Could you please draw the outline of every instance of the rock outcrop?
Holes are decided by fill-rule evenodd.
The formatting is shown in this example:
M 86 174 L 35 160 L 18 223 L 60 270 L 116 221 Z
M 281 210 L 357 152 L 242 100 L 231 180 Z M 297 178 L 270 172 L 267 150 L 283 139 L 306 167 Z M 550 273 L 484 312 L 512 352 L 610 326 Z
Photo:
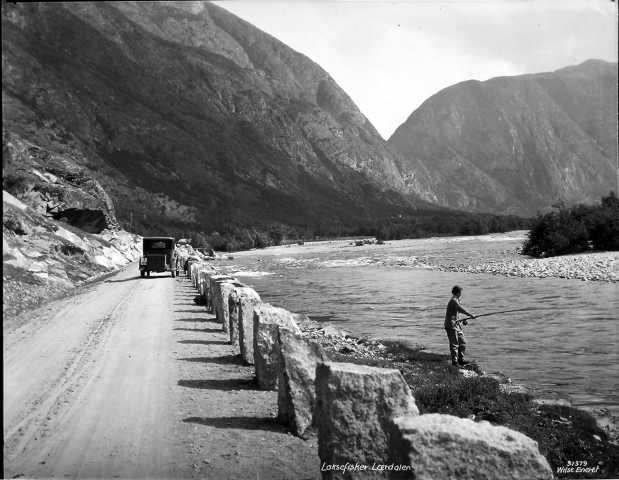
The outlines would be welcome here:
M 508 480 L 513 479 L 550 480 L 554 478 L 552 471 L 546 459 L 539 451 L 537 442 L 523 434 L 501 426 L 494 426 L 485 421 L 479 422 L 443 414 L 428 414 L 419 416 L 404 416 L 395 418 L 392 423 L 390 438 L 391 463 L 410 466 L 414 474 L 393 472 L 389 478 L 414 478 L 420 480 L 433 480 L 438 478 L 448 480 L 475 480 L 483 478 L 492 479 L 499 478 Z
M 308 428 L 312 425 L 314 417 L 316 393 L 314 382 L 316 374 L 316 365 L 320 362 L 328 360 L 320 345 L 309 342 L 293 330 L 280 325 L 278 329 L 278 347 L 280 355 L 280 362 L 278 381 L 278 419 L 283 423 L 287 424 L 293 433 L 298 436 L 303 436 Z
M 29 141 L 23 137 L 23 132 L 17 133 L 3 130 L 3 189 L 24 202 L 35 212 L 76 227 L 85 232 L 98 234 L 105 230 L 118 230 L 119 226 L 116 215 L 113 201 L 96 178 L 96 174 L 78 163 L 70 153 L 56 151 L 45 146 L 45 142 L 41 145 Z
M 316 419 L 318 432 L 319 454 L 322 463 L 329 465 L 343 465 L 347 463 L 368 465 L 389 463 L 389 438 L 392 418 L 404 415 L 418 415 L 418 410 L 410 389 L 399 370 L 372 367 L 347 363 L 326 362 L 318 365 L 316 371 Z M 323 471 L 323 479 L 341 479 L 382 477 L 384 472 L 344 472 L 336 470 Z
M 279 327 L 284 327 L 292 331 L 297 335 L 301 335 L 301 331 L 294 320 L 295 315 L 285 309 L 272 306 L 264 303 L 254 309 L 254 362 L 257 382 L 259 387 L 266 390 L 273 390 L 277 388 L 279 372 L 281 368 L 280 359 L 281 355 L 278 344 Z
M 64 294 L 77 286 L 118 269 L 133 261 L 137 260 L 141 254 L 141 237 L 119 230 L 104 230 L 98 234 L 90 234 L 41 214 L 35 206 L 28 205 L 7 192 L 3 190 L 3 312 L 8 318 L 25 309 L 60 294 Z

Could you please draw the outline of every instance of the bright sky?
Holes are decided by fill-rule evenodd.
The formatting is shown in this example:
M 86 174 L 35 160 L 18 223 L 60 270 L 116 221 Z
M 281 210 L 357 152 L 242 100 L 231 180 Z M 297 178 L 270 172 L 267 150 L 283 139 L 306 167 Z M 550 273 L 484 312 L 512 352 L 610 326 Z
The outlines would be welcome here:
M 617 62 L 617 2 L 609 0 L 410 0 L 406 1 L 366 0 L 295 1 L 231 0 L 215 3 L 277 38 L 292 48 L 306 55 L 325 69 L 350 96 L 383 136 L 387 139 L 402 122 L 429 97 L 445 87 L 468 79 L 486 80 L 493 77 L 555 70 L 593 58 Z

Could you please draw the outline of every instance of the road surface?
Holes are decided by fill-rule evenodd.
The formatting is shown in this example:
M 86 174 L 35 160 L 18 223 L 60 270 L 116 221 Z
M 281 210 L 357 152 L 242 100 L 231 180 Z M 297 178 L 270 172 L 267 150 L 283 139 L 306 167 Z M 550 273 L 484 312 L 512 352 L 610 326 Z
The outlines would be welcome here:
M 132 264 L 114 276 L 91 286 L 74 296 L 53 302 L 28 314 L 20 327 L 4 327 L 4 478 L 126 478 L 301 479 L 320 478 L 316 439 L 302 440 L 289 435 L 275 420 L 277 409 L 276 393 L 259 391 L 254 385 L 252 368 L 244 365 L 211 315 L 192 301 L 196 293 L 186 277 L 173 278 L 163 274 L 137 278 L 137 264 Z

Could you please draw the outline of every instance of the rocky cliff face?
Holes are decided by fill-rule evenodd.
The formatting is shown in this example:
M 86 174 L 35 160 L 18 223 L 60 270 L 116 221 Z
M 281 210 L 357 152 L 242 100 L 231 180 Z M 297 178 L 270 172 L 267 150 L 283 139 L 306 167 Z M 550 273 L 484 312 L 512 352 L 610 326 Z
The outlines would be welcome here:
M 121 230 L 103 230 L 96 234 L 89 233 L 54 219 L 49 215 L 37 210 L 38 201 L 28 198 L 33 206 L 28 205 L 7 192 L 3 190 L 3 280 L 2 284 L 3 296 L 3 313 L 6 318 L 13 317 L 20 311 L 58 295 L 62 295 L 87 282 L 112 272 L 132 261 L 136 260 L 141 254 L 141 238 Z
M 75 161 L 70 154 L 58 152 L 36 145 L 13 133 L 4 133 L 3 138 L 3 189 L 18 198 L 38 213 L 58 219 L 63 219 L 70 224 L 91 233 L 100 233 L 103 229 L 118 230 L 113 201 L 97 180 Z
M 485 82 L 469 81 L 452 86 L 431 97 L 400 126 L 387 143 L 405 157 L 404 170 L 419 170 L 421 163 L 429 178 L 438 204 L 467 210 L 532 215 L 560 200 L 568 202 L 597 202 L 601 196 L 616 188 L 617 128 L 617 64 L 591 60 L 579 65 L 549 73 L 495 78 Z
M 3 129 L 45 149 L 63 154 L 95 177 L 115 202 L 118 219 L 142 233 L 162 232 L 169 226 L 204 230 L 231 219 L 245 224 L 274 221 L 298 225 L 328 221 L 343 223 L 393 211 L 394 206 L 408 207 L 411 203 L 398 192 L 427 188 L 414 174 L 402 175 L 397 155 L 393 154 L 366 118 L 326 72 L 304 56 L 215 5 L 198 2 L 100 2 L 94 3 L 3 4 Z

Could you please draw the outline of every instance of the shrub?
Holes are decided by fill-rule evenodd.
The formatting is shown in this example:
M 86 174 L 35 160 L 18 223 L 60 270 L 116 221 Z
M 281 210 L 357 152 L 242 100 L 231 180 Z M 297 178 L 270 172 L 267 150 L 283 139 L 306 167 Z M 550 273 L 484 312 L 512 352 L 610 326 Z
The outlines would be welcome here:
M 608 197 L 603 197 L 600 205 L 593 207 L 581 205 L 570 207 L 560 205 L 557 211 L 538 216 L 535 220 L 522 250 L 523 254 L 538 257 L 551 256 L 582 252 L 592 249 L 599 250 L 619 250 L 619 201 L 612 191 Z
M 422 413 L 440 413 L 449 414 L 461 417 L 467 417 L 474 414 L 477 418 L 499 423 L 507 423 L 514 414 L 529 411 L 531 396 L 524 394 L 506 394 L 501 391 L 499 383 L 494 379 L 483 377 L 466 378 L 456 377 L 451 381 L 423 387 L 415 391 L 415 398 Z
M 594 249 L 599 250 L 619 250 L 619 201 L 613 191 L 606 197 L 602 198 L 601 207 L 590 214 L 591 227 L 590 228 L 590 237 Z

